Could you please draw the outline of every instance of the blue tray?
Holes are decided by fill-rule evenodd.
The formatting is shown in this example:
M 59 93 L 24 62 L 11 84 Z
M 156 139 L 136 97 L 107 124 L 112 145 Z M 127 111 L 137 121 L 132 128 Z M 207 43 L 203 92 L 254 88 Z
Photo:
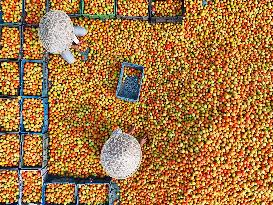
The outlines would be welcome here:
M 42 95 L 39 97 L 48 97 L 48 69 L 45 61 L 43 60 L 27 60 L 23 59 L 21 60 L 20 71 L 20 78 L 21 76 L 20 83 L 20 94 L 21 96 L 25 96 L 24 93 L 24 79 L 23 81 L 24 73 L 24 65 L 27 63 L 37 63 L 42 65 L 42 72 L 43 77 L 42 82 Z
M 16 134 L 18 133 L 19 135 L 20 129 L 20 121 L 19 124 L 19 129 L 17 130 L 8 131 L 6 130 L 2 130 L 1 129 L 0 134 Z M 0 99 L 9 99 L 16 100 L 18 103 L 19 108 L 21 105 L 21 99 L 20 101 L 17 97 L 11 96 L 0 96 Z M 19 118 L 20 116 L 20 109 L 19 111 Z
M 118 10 L 119 4 L 118 6 L 118 1 L 116 1 L 116 11 L 117 9 L 116 13 L 116 17 L 117 19 L 130 20 L 135 20 L 148 21 L 149 19 L 149 3 L 147 0 L 147 16 L 126 16 L 120 15 L 118 14 Z
M 171 16 L 155 16 L 152 10 L 152 2 L 158 1 L 156 0 L 149 0 L 149 21 L 151 24 L 158 23 L 182 23 L 184 19 L 186 10 L 185 3 L 185 1 L 183 0 L 181 0 L 182 4 L 181 9 L 181 15 Z
M 2 61 L 9 60 L 18 60 L 22 59 L 23 53 L 23 31 L 22 26 L 18 24 L 8 23 L 0 23 L 0 37 L 2 37 L 2 28 L 4 27 L 13 28 L 17 28 L 19 30 L 20 36 L 20 47 L 18 55 L 19 57 L 15 59 L 14 58 L 8 59 L 1 59 Z
M 48 174 L 47 167 L 46 167 L 41 170 L 42 172 L 42 194 L 41 205 L 46 205 L 51 203 L 46 203 L 46 188 L 48 184 L 73 184 L 75 187 L 74 195 L 75 203 L 71 203 L 74 204 L 76 204 L 76 180 L 74 178 L 62 177 L 52 175 Z
M 84 185 L 88 185 L 92 184 L 96 185 L 97 184 L 104 184 L 102 183 L 94 183 L 90 182 L 90 183 L 81 184 L 77 184 L 76 189 L 76 205 L 80 205 L 81 204 L 80 201 L 79 192 L 80 186 Z M 110 185 L 109 183 L 105 183 L 107 186 L 108 184 L 108 197 L 109 195 L 110 197 L 110 192 L 111 188 L 110 190 Z M 106 200 L 105 203 L 104 203 L 100 205 L 110 205 L 109 203 L 109 196 L 107 202 Z
M 47 133 L 48 129 L 48 98 L 43 98 L 39 96 L 22 96 L 20 102 L 20 133 L 35 134 L 43 134 Z M 23 103 L 24 99 L 32 99 L 30 98 L 37 99 L 41 99 L 44 107 L 44 119 L 43 126 L 41 128 L 41 132 L 27 131 L 25 130 L 23 122 L 24 118 L 23 117 Z
M 0 5 L 0 25 L 18 25 L 22 24 L 23 19 L 21 18 L 22 19 L 18 22 L 5 22 L 3 19 L 4 12 L 3 14 L 2 9 Z M 22 14 L 21 16 L 23 16 Z
M 130 63 L 125 62 L 121 64 L 123 65 L 122 66 L 119 78 L 119 80 L 116 92 L 116 96 L 121 99 L 127 101 L 132 102 L 136 102 L 139 100 L 140 92 L 142 84 L 142 81 L 144 77 L 144 67 L 142 66 Z M 141 71 L 141 79 L 140 79 L 136 76 L 127 76 L 123 82 L 124 72 L 125 67 L 128 67 Z
M 22 176 L 22 172 L 30 172 L 35 171 L 35 172 L 39 171 L 41 174 L 42 177 L 42 170 L 30 169 L 20 169 L 22 179 L 21 180 L 22 184 L 21 188 L 22 186 L 21 190 L 22 190 L 21 194 L 22 194 L 21 196 L 22 204 L 26 204 L 28 203 L 24 203 L 23 200 L 23 190 L 24 184 L 24 180 Z M 40 199 L 40 201 L 34 201 L 31 203 L 37 204 L 41 204 L 41 200 L 43 199 Z
M 19 81 L 19 86 L 15 89 L 17 89 L 17 95 L 10 95 L 6 96 L 8 95 L 2 95 L 4 94 L 0 93 L 0 98 L 3 97 L 15 97 L 19 96 L 20 90 L 20 61 L 16 59 L 0 59 L 0 63 L 6 62 L 8 63 L 10 62 L 17 63 L 18 67 Z
M 20 133 L 12 132 L 7 133 L 10 134 L 14 134 L 18 135 L 19 143 L 20 144 L 19 147 L 20 145 L 19 150 L 19 157 L 18 166 L 14 166 L 10 167 L 6 166 L 0 166 L 0 170 L 17 170 L 19 168 L 20 164 L 20 160 L 21 156 L 20 157 L 21 151 L 21 138 L 19 134 Z M 6 133 L 0 133 L 0 137 L 2 135 L 6 135 Z
M 0 174 L 2 170 L 3 171 L 16 171 L 18 174 L 18 191 L 19 189 L 18 201 L 14 203 L 8 203 L 8 205 L 16 205 L 21 204 L 22 200 L 22 178 L 20 170 L 17 168 L 0 168 Z M 0 203 L 1 204 L 7 204 L 5 203 Z
M 24 144 L 24 134 L 21 134 L 20 153 L 20 163 L 19 168 L 23 170 L 41 170 L 47 166 L 48 160 L 48 135 L 46 134 L 37 134 L 41 137 L 42 143 L 42 162 L 41 160 L 42 165 L 40 166 L 25 166 L 24 163 L 24 148 L 23 150 Z
M 46 200 L 46 188 L 48 184 L 43 184 L 42 189 L 42 196 L 41 205 L 49 205 L 53 203 L 47 203 Z M 75 203 L 71 203 L 68 205 L 76 205 L 76 187 L 75 185 L 74 197 Z

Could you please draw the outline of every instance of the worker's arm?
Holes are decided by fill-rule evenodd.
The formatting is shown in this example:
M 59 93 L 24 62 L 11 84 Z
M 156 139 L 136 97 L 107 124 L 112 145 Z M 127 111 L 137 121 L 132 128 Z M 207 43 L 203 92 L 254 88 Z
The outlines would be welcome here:
M 80 42 L 77 38 L 75 34 L 73 40 L 73 41 L 75 44 L 79 44 Z
M 140 146 L 143 147 L 143 146 L 147 141 L 147 136 L 145 136 L 139 140 Z
M 123 131 L 119 128 L 115 129 L 112 133 L 112 135 L 121 134 L 122 132 Z

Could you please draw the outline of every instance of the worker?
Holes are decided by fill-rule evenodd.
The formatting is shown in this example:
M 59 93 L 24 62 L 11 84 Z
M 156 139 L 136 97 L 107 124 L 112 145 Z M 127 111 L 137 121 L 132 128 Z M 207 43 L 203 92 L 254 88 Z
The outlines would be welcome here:
M 142 148 L 144 144 L 145 144 L 147 140 L 147 136 L 143 136 L 145 137 L 141 138 L 138 140 L 140 144 L 141 148 Z M 131 126 L 131 127 L 126 133 L 130 135 L 134 135 L 135 131 L 135 126 Z M 122 130 L 119 128 L 118 128 L 111 134 L 122 133 Z
M 133 175 L 137 170 L 140 165 L 142 157 L 142 153 L 141 149 L 142 149 L 147 140 L 146 136 L 138 140 L 132 136 L 135 132 L 135 128 L 133 125 L 126 134 L 119 128 L 114 131 L 111 136 L 106 142 L 103 147 L 101 153 L 101 163 L 106 173 L 111 177 L 117 179 L 125 179 Z
M 69 16 L 65 12 L 57 10 L 51 10 L 44 15 L 41 20 L 39 26 L 39 37 L 41 41 L 44 48 L 49 52 L 53 54 L 59 54 L 70 64 L 74 63 L 75 59 L 73 55 L 70 50 L 73 44 L 79 44 L 80 42 L 77 37 L 81 37 L 86 35 L 88 31 L 84 28 L 79 26 L 74 26 Z
M 119 128 L 114 131 L 103 147 L 101 154 L 101 161 L 102 165 L 105 170 L 111 177 L 119 179 L 123 179 L 127 178 L 131 176 L 136 172 L 141 160 L 142 155 L 141 150 L 146 142 L 148 138 L 145 136 L 139 140 L 137 140 L 133 137 L 135 130 L 135 126 L 132 126 L 127 133 L 123 133 L 121 129 Z M 116 205 L 119 203 L 119 199 L 114 200 L 114 205 Z

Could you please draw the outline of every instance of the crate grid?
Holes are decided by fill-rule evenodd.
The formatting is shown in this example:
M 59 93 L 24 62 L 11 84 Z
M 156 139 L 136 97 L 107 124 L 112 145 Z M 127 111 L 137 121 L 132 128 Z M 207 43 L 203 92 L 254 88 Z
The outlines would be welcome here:
M 45 193 L 46 185 L 52 183 L 75 183 L 75 195 L 74 193 L 75 200 L 77 199 L 79 183 L 80 184 L 90 183 L 90 179 L 80 179 L 66 178 L 58 176 L 54 177 L 48 175 L 47 168 L 47 163 L 49 159 L 48 150 L 48 143 L 49 139 L 48 132 L 48 114 L 49 110 L 48 97 L 48 69 L 49 53 L 44 53 L 43 59 L 32 59 L 30 60 L 24 59 L 23 47 L 24 43 L 24 27 L 34 27 L 36 28 L 40 25 L 34 24 L 28 24 L 25 20 L 26 16 L 26 12 L 25 8 L 26 4 L 25 0 L 22 0 L 22 9 L 20 22 L 12 23 L 14 22 L 4 22 L 2 18 L 3 13 L 0 7 L 0 37 L 2 36 L 1 31 L 3 27 L 15 27 L 19 29 L 20 37 L 20 46 L 18 58 L 14 59 L 0 59 L 0 62 L 14 62 L 18 63 L 19 79 L 18 95 L 12 96 L 8 96 L 0 95 L 0 99 L 18 99 L 19 103 L 19 113 L 20 117 L 19 130 L 15 131 L 10 131 L 0 130 L 0 135 L 13 134 L 19 135 L 20 143 L 19 153 L 20 152 L 18 167 L 0 167 L 0 170 L 13 170 L 18 172 L 19 190 L 18 202 L 14 204 L 23 204 L 22 200 L 23 192 L 23 181 L 21 172 L 26 171 L 40 171 L 42 176 L 42 194 L 41 203 L 45 205 Z M 40 132 L 26 131 L 24 127 L 23 120 L 24 99 L 41 99 L 44 107 L 43 112 L 44 117 L 43 126 Z M 28 96 L 23 94 L 24 86 L 24 66 L 26 62 L 41 63 L 43 66 L 42 92 L 42 96 Z M 41 136 L 43 143 L 42 166 L 32 167 L 24 166 L 23 157 L 24 153 L 23 148 L 25 135 L 33 135 L 33 134 Z M 92 184 L 109 184 L 109 204 L 113 203 L 115 199 L 119 199 L 119 187 L 114 183 L 110 177 L 101 178 L 91 177 L 93 180 Z M 84 0 L 80 0 L 79 14 L 68 14 L 72 17 L 85 17 L 103 20 L 109 18 L 115 18 L 117 9 L 117 0 L 115 0 L 114 7 L 114 13 L 109 15 L 90 15 L 84 13 Z M 50 11 L 50 0 L 46 0 L 46 12 Z
M 25 23 L 25 0 L 22 0 L 22 7 L 21 18 L 20 22 L 13 23 L 11 22 L 4 22 L 2 18 L 3 12 L 0 12 L 0 26 L 1 32 L 3 27 L 18 28 L 20 35 L 20 46 L 18 58 L 14 59 L 0 59 L 0 62 L 16 62 L 19 67 L 19 80 L 18 95 L 14 96 L 8 96 L 0 95 L 0 99 L 18 99 L 19 103 L 19 114 L 20 119 L 19 128 L 16 132 L 4 131 L 0 130 L 0 135 L 13 134 L 17 134 L 20 140 L 19 158 L 18 167 L 1 167 L 0 170 L 15 170 L 18 172 L 19 188 L 19 193 L 18 202 L 14 203 L 20 205 L 22 204 L 23 186 L 23 181 L 21 173 L 23 171 L 39 171 L 44 172 L 43 169 L 47 166 L 48 156 L 48 137 L 47 133 L 48 127 L 48 71 L 47 65 L 48 59 L 46 54 L 43 59 L 28 60 L 24 59 L 23 49 L 24 41 L 24 26 L 33 27 L 38 27 L 38 25 L 30 24 Z M 25 131 L 23 123 L 23 103 L 25 99 L 41 99 L 44 107 L 43 113 L 44 117 L 43 126 L 40 132 Z M 24 72 L 24 66 L 26 62 L 41 63 L 42 65 L 43 74 L 42 85 L 42 96 L 28 96 L 24 95 L 23 91 L 24 79 L 23 80 Z M 33 134 L 40 135 L 42 139 L 42 153 L 42 166 L 30 167 L 24 166 L 23 159 L 24 150 L 23 152 L 24 135 L 27 134 L 31 135 Z M 2 34 L 0 31 L 0 35 L 2 38 Z

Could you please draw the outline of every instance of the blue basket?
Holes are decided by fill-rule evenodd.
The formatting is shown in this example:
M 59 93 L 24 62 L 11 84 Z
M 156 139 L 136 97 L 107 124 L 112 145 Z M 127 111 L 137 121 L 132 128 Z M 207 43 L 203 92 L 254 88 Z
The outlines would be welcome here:
M 5 168 L 0 168 L 0 174 L 2 170 L 3 171 L 16 171 L 18 175 L 18 188 L 19 192 L 18 197 L 18 201 L 14 203 L 8 203 L 8 205 L 16 205 L 21 204 L 22 200 L 22 178 L 20 170 L 17 168 L 9 168 L 3 169 Z M 0 203 L 1 204 L 7 204 L 5 203 Z
M 24 134 L 21 135 L 20 152 L 20 169 L 25 170 L 41 170 L 47 166 L 48 160 L 48 135 L 46 134 L 38 134 L 39 137 L 40 135 L 42 142 L 42 157 L 41 166 L 25 166 L 24 163 Z
M 125 62 L 123 63 L 122 64 L 122 68 L 120 73 L 119 80 L 116 92 L 116 96 L 121 99 L 127 101 L 132 102 L 136 102 L 139 100 L 140 92 L 142 84 L 142 81 L 144 77 L 144 67 L 142 66 L 130 63 Z M 124 80 L 124 71 L 125 67 L 129 67 L 133 69 L 135 69 L 141 71 L 141 76 L 140 80 L 137 76 L 126 76 Z
M 77 184 L 76 189 L 76 195 L 77 193 L 76 198 L 76 205 L 80 205 L 81 204 L 80 201 L 79 192 L 80 186 L 89 185 L 94 184 L 92 185 L 101 184 L 106 184 L 108 187 L 108 196 L 110 196 L 110 184 L 108 183 L 97 183 L 89 182 L 91 183 Z M 109 202 L 109 197 L 107 202 L 106 200 L 105 203 L 101 204 L 104 205 L 110 205 Z
M 0 5 L 0 25 L 20 25 L 21 24 L 23 20 L 22 17 L 24 15 L 21 15 L 21 20 L 18 22 L 5 22 L 3 19 L 4 12 L 3 14 L 2 9 Z
M 21 149 L 20 151 L 21 147 L 20 145 L 19 152 L 19 161 L 17 162 L 18 164 L 18 166 L 0 166 L 0 170 L 17 170 L 19 168 L 20 162 L 20 155 Z M 21 138 L 19 134 L 20 133 L 14 133 L 11 132 L 7 134 L 15 134 L 18 135 L 19 140 L 19 142 Z M 7 135 L 3 133 L 2 133 L 0 133 L 0 135 Z M 21 145 L 21 142 L 20 143 Z
M 19 147 L 19 157 L 18 166 L 8 166 L 10 167 L 4 166 L 0 166 L 0 170 L 17 170 L 19 168 L 20 164 L 20 160 L 21 156 L 20 157 L 21 151 L 21 138 L 19 134 L 19 133 L 14 132 L 11 132 L 7 133 L 0 133 L 0 137 L 2 135 L 10 134 L 14 134 L 18 135 L 19 143 L 20 144 Z
M 22 176 L 22 172 L 30 172 L 34 171 L 35 172 L 39 171 L 41 174 L 41 178 L 42 176 L 42 170 L 30 169 L 24 170 L 26 169 L 21 169 L 21 175 L 22 179 L 21 180 L 22 184 L 21 189 L 22 190 L 21 193 L 22 194 L 21 197 L 22 204 L 28 204 L 24 202 L 23 199 L 23 194 L 24 182 L 24 178 Z M 40 201 L 34 201 L 31 203 L 37 204 L 41 204 L 41 200 L 43 199 L 40 199 Z M 42 178 L 41 179 L 42 181 Z
M 19 135 L 20 129 L 20 121 L 19 123 L 19 129 L 17 130 L 12 130 L 8 131 L 1 128 L 3 127 L 0 127 L 0 134 L 16 134 L 18 133 Z M 18 102 L 18 106 L 21 106 L 21 100 L 17 99 L 17 97 L 11 96 L 0 96 L 0 99 L 9 99 L 16 100 Z M 19 111 L 19 118 L 20 116 L 20 109 Z
M 43 174 L 43 179 L 42 194 L 42 198 L 41 205 L 44 205 L 51 204 L 46 202 L 46 188 L 48 184 L 73 184 L 75 189 L 74 192 L 74 197 L 75 203 L 71 203 L 69 204 L 75 205 L 76 203 L 76 195 L 77 197 L 76 188 L 76 181 L 74 179 L 65 177 L 51 176 L 49 176 L 47 172 L 46 170 Z
M 37 63 L 42 65 L 42 76 L 43 74 L 42 83 L 42 95 L 39 97 L 48 97 L 48 69 L 45 61 L 43 60 L 27 60 L 23 59 L 21 60 L 20 71 L 20 78 L 21 76 L 20 85 L 20 94 L 21 96 L 25 96 L 24 93 L 24 79 L 23 81 L 24 73 L 24 67 L 26 63 Z M 37 97 L 36 96 L 35 93 L 33 96 Z
M 35 24 L 25 24 L 27 23 L 24 24 L 21 26 L 22 34 L 21 38 L 22 46 L 25 42 L 25 36 L 24 32 L 26 32 L 26 29 L 34 28 L 37 29 L 39 28 L 39 25 Z M 22 48 L 22 61 L 24 57 L 26 59 L 27 59 L 31 61 L 40 60 L 40 62 L 43 62 L 43 59 L 42 58 L 38 58 L 37 60 L 37 58 L 33 59 L 34 58 L 30 59 L 32 58 L 26 58 L 24 52 L 23 45 Z M 45 52 L 46 52 L 44 48 L 43 51 L 44 52 L 39 52 L 39 54 L 43 54 L 43 56 Z M 36 51 L 31 51 L 34 52 Z
M 2 39 L 2 28 L 4 27 L 13 28 L 17 28 L 19 30 L 20 38 L 20 47 L 18 55 L 18 58 L 2 59 L 0 60 L 20 60 L 22 58 L 23 54 L 23 31 L 22 26 L 18 24 L 8 23 L 0 23 L 0 36 Z
M 48 129 L 48 98 L 42 98 L 39 96 L 22 96 L 20 104 L 20 133 L 25 134 L 43 134 L 47 133 Z M 33 99 L 31 98 L 36 99 L 41 99 L 43 104 L 44 110 L 44 116 L 43 125 L 40 132 L 28 131 L 25 130 L 23 122 L 24 118 L 23 113 L 23 103 L 24 99 Z
M 9 95 L 9 97 L 15 97 L 19 96 L 20 90 L 20 61 L 16 59 L 0 59 L 0 63 L 7 62 L 7 63 L 12 62 L 17 63 L 18 67 L 19 81 L 19 86 L 15 89 L 17 89 L 17 95 Z M 0 93 L 0 98 L 3 97 L 7 96 L 8 95 L 2 94 L 4 93 Z
M 47 168 L 46 167 L 42 169 L 42 196 L 41 205 L 51 204 L 46 202 L 46 188 L 48 184 L 73 184 L 75 187 L 74 195 L 75 203 L 70 203 L 72 204 L 76 204 L 76 179 L 72 178 L 65 177 L 61 177 L 53 175 L 48 174 Z
M 42 189 L 42 196 L 41 205 L 49 205 L 53 203 L 47 203 L 46 200 L 46 188 L 48 184 L 43 184 Z M 75 186 L 74 197 L 75 203 L 70 203 L 70 205 L 76 205 L 76 184 Z
M 181 6 L 181 14 L 174 16 L 160 16 L 162 17 L 155 16 L 154 11 L 153 13 L 152 2 L 158 1 L 156 0 L 149 0 L 149 21 L 151 24 L 158 23 L 182 23 L 184 19 L 186 10 L 185 3 L 185 1 L 183 0 L 181 0 L 182 5 Z
M 82 17 L 82 13 L 81 8 L 82 8 L 83 0 L 80 0 L 79 2 L 78 9 L 78 13 L 69 13 L 68 16 L 73 17 Z M 46 0 L 46 12 L 50 11 L 51 9 L 52 11 L 51 0 Z
M 116 14 L 117 12 L 116 18 L 117 16 L 117 19 L 131 20 L 135 20 L 148 21 L 149 19 L 149 3 L 147 0 L 147 16 L 127 16 L 119 15 L 118 13 L 118 9 L 119 5 L 117 0 L 116 6 L 117 10 Z
M 88 179 L 84 179 L 86 180 L 79 181 L 77 184 L 76 189 L 77 196 L 76 200 L 76 204 L 78 205 L 80 204 L 80 200 L 78 192 L 81 185 L 86 185 L 95 184 L 93 185 L 100 184 L 107 184 L 108 186 L 108 201 L 107 201 L 103 204 L 107 205 L 111 205 L 113 204 L 115 200 L 119 200 L 120 198 L 120 190 L 117 184 L 111 181 L 99 182 L 95 180 L 92 182 L 88 181 Z

